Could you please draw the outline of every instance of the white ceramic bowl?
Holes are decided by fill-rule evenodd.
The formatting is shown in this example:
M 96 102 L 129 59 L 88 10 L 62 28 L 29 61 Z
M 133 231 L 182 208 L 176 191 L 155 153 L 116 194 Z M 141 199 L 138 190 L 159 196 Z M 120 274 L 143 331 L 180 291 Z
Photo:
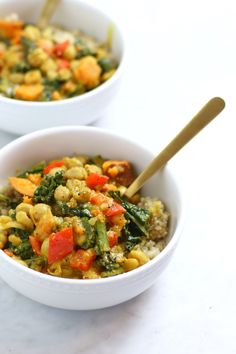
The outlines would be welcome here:
M 177 244 L 183 224 L 183 215 L 181 193 L 173 175 L 166 166 L 143 187 L 143 195 L 159 197 L 166 205 L 171 214 L 171 219 L 168 245 L 159 255 L 148 263 L 133 271 L 109 278 L 87 280 L 65 279 L 43 274 L 22 266 L 0 250 L 0 275 L 4 281 L 16 290 L 32 299 L 44 304 L 65 309 L 76 309 L 81 310 L 102 308 L 118 304 L 134 297 L 150 287 L 169 262 Z M 153 154 L 140 145 L 108 131 L 97 128 L 89 127 L 68 126 L 43 130 L 20 137 L 0 150 L 0 184 L 6 184 L 7 177 L 15 173 L 17 168 L 28 168 L 39 161 L 46 160 L 75 153 L 93 155 L 99 154 L 107 158 L 122 159 L 127 159 L 133 162 L 137 172 L 142 170 L 153 157 Z
M 119 63 L 118 69 L 111 79 L 93 90 L 80 96 L 59 101 L 49 102 L 31 102 L 23 101 L 2 97 L 0 95 L 0 129 L 17 134 L 23 134 L 45 128 L 62 125 L 81 125 L 88 124 L 99 118 L 115 96 L 120 84 L 121 75 L 123 71 L 124 47 L 124 42 L 123 37 L 117 25 L 112 19 L 98 9 L 80 0 L 61 0 L 51 22 L 60 24 L 66 28 L 74 30 L 78 28 L 102 41 L 106 40 L 108 28 L 112 24 L 114 28 L 112 40 L 112 50 Z M 36 21 L 42 7 L 44 0 L 26 0 L 22 1 L 16 0 L 0 0 L 0 12 L 2 17 L 11 13 L 17 13 L 24 21 L 34 22 Z

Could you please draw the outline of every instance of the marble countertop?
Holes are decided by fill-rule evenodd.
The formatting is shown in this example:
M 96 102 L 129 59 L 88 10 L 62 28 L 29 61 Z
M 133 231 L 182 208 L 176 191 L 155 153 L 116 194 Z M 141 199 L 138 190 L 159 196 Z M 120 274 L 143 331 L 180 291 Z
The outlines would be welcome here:
M 79 311 L 68 311 L 50 308 L 27 299 L 14 291 L 0 280 L 0 354 L 78 354 L 128 354 L 132 353 L 205 354 L 236 353 L 235 331 L 236 327 L 236 245 L 235 220 L 236 181 L 235 152 L 236 147 L 235 132 L 236 101 L 235 96 L 236 69 L 235 19 L 236 9 L 235 0 L 200 0 L 192 2 L 187 0 L 151 0 L 122 1 L 100 0 L 97 5 L 112 15 L 121 23 L 126 34 L 127 46 L 127 67 L 120 92 L 106 113 L 94 125 L 116 131 L 143 143 L 148 148 L 157 152 L 178 132 L 209 98 L 220 95 L 226 102 L 226 110 L 170 162 L 181 182 L 186 199 L 187 217 L 182 237 L 172 261 L 167 269 L 149 290 L 129 302 L 107 309 L 83 312 Z M 0 147 L 17 137 L 0 131 Z

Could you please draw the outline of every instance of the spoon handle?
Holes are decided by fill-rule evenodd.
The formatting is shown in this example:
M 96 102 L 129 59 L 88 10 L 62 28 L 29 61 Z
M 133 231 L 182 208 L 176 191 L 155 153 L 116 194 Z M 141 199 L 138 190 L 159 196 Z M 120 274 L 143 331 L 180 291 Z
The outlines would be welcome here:
M 215 97 L 210 100 L 192 119 L 179 133 L 152 161 L 135 180 L 129 187 L 126 191 L 125 195 L 130 198 L 136 193 L 151 176 L 165 164 L 185 145 L 197 134 L 209 123 L 224 109 L 225 105 L 224 100 L 218 97 Z
M 41 30 L 45 28 L 48 24 L 48 23 L 52 16 L 54 12 L 54 11 L 58 4 L 60 0 L 45 0 L 45 3 L 42 9 L 37 25 Z

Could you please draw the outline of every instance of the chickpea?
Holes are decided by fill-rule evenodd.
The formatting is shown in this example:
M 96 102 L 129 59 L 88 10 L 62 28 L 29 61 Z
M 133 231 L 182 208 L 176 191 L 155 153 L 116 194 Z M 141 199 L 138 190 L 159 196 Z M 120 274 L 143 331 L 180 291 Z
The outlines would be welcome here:
M 50 80 L 54 80 L 58 78 L 58 73 L 54 70 L 50 70 L 45 74 L 47 74 L 47 78 Z
M 70 93 L 74 92 L 75 90 L 76 92 L 77 86 L 73 81 L 68 81 L 64 83 L 62 87 L 63 92 Z
M 40 32 L 40 31 L 37 27 L 30 25 L 29 25 L 25 27 L 24 32 L 24 36 L 29 39 L 33 41 L 35 41 L 39 39 L 41 35 Z
M 26 84 L 33 84 L 40 83 L 42 80 L 42 76 L 40 71 L 38 70 L 32 70 L 28 72 L 25 75 L 25 76 L 24 80 Z
M 64 157 L 63 160 L 64 161 L 67 168 L 69 168 L 77 166 L 83 166 L 83 163 L 80 161 L 81 160 L 75 157 Z
M 87 164 L 85 166 L 85 170 L 86 170 L 88 174 L 92 174 L 95 173 L 100 175 L 102 174 L 102 170 L 99 166 Z
M 70 70 L 65 68 L 66 69 L 61 69 L 58 73 L 59 80 L 65 81 L 69 80 L 72 76 L 72 74 Z
M 68 59 L 69 60 L 73 60 L 76 56 L 77 52 L 75 46 L 73 45 L 68 45 L 63 54 L 64 58 Z
M 48 174 L 51 175 L 53 175 L 53 177 L 56 173 L 64 170 L 63 166 L 61 167 L 56 167 L 51 169 Z
M 80 60 L 72 60 L 70 64 L 71 68 L 73 71 L 77 69 L 80 63 Z
M 33 220 L 36 225 L 45 213 L 46 215 L 47 213 L 50 208 L 47 204 L 41 203 L 39 203 L 32 207 L 32 209 L 30 211 L 30 215 Z
M 13 52 L 15 53 L 9 52 L 8 52 L 5 57 L 5 60 L 7 67 L 11 68 L 15 66 L 23 57 L 23 53 L 19 52 Z
M 11 81 L 15 84 L 22 84 L 24 81 L 24 74 L 20 73 L 11 73 L 9 76 L 10 81 Z
M 28 56 L 28 60 L 31 66 L 32 65 L 34 67 L 40 67 L 45 61 L 48 57 L 48 56 L 43 49 L 39 48 L 35 48 Z
M 57 68 L 57 66 L 56 61 L 51 58 L 48 58 L 42 65 L 40 68 L 42 71 L 42 72 L 47 73 L 50 71 L 52 71 L 56 72 Z
M 70 196 L 70 192 L 68 188 L 64 186 L 61 185 L 57 187 L 54 193 L 54 196 L 56 200 L 66 202 L 69 200 Z
M 65 172 L 65 177 L 69 179 L 76 179 L 83 180 L 87 178 L 87 173 L 85 169 L 86 168 L 80 167 L 73 167 L 69 169 Z

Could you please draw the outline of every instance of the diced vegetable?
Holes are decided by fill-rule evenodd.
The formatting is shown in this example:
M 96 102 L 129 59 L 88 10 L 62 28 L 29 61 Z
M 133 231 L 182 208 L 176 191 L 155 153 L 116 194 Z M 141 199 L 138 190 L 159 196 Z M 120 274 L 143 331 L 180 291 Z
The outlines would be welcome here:
M 69 41 L 67 40 L 61 43 L 59 43 L 55 46 L 53 51 L 55 55 L 59 57 L 63 56 L 63 54 L 65 50 L 68 46 L 69 45 Z
M 97 194 L 93 194 L 90 199 L 90 201 L 92 204 L 99 205 L 103 203 L 108 201 L 108 199 L 104 194 L 100 193 L 95 193 Z
M 99 252 L 106 252 L 110 250 L 110 248 L 108 240 L 107 232 L 105 223 L 98 221 L 97 221 L 96 225 L 96 229 L 97 233 L 96 242 Z
M 108 233 L 108 239 L 110 248 L 114 247 L 117 244 L 118 240 L 118 233 L 112 230 L 111 229 Z
M 59 70 L 67 68 L 70 68 L 70 62 L 68 60 L 64 59 L 58 59 L 57 63 L 58 67 L 58 71 Z
M 4 37 L 11 38 L 12 38 L 21 30 L 23 26 L 23 22 L 19 21 L 12 21 L 4 20 L 0 20 L 0 35 Z
M 44 168 L 43 171 L 44 174 L 48 174 L 53 168 L 60 167 L 64 165 L 65 165 L 64 161 L 55 161 L 51 163 Z
M 67 228 L 63 230 L 53 234 L 49 236 L 48 260 L 48 263 L 51 264 L 62 259 L 73 251 L 73 233 L 72 228 Z
M 24 178 L 14 177 L 9 177 L 9 179 L 10 183 L 15 190 L 21 194 L 26 195 L 30 197 L 32 197 L 37 188 L 37 186 L 30 181 Z
M 29 236 L 29 240 L 33 250 L 36 255 L 40 256 L 41 254 L 41 248 L 42 242 L 36 238 L 32 236 Z
M 70 262 L 70 266 L 74 269 L 78 269 L 82 271 L 88 271 L 91 267 L 92 266 L 94 261 L 96 258 L 96 254 L 93 249 L 89 249 L 85 250 L 79 249 L 76 253 L 72 258 Z
M 38 99 L 42 93 L 43 91 L 43 86 L 40 84 L 35 84 L 27 85 L 23 84 L 18 86 L 15 88 L 15 97 L 19 99 L 30 101 L 33 101 Z
M 114 216 L 119 215 L 125 212 L 125 210 L 122 205 L 118 204 L 117 202 L 113 201 L 112 205 L 105 211 L 105 215 L 108 217 L 110 217 Z
M 86 179 L 86 183 L 90 188 L 95 189 L 97 187 L 104 185 L 109 179 L 109 177 L 107 176 L 101 175 L 94 173 L 92 174 L 90 174 Z

